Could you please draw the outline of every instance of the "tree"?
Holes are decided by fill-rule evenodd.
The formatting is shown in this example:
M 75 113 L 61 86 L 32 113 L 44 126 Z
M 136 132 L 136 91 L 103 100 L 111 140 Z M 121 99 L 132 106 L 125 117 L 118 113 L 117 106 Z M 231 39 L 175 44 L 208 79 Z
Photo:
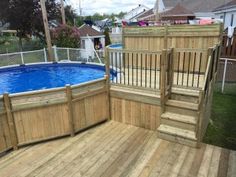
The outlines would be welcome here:
M 21 50 L 22 48 L 22 38 L 27 38 L 28 36 L 35 35 L 39 37 L 40 37 L 40 39 L 44 41 L 44 32 L 42 16 L 41 9 L 39 2 L 39 0 L 10 0 L 12 1 L 6 0 L 1 0 L 0 7 L 0 16 L 3 21 L 6 22 L 10 23 L 10 29 L 13 29 L 17 31 L 17 35 L 19 38 L 19 42 Z M 46 0 L 46 6 L 48 13 L 48 18 L 49 20 L 56 19 L 60 18 L 60 5 L 55 1 L 57 0 Z
M 67 25 L 61 25 L 61 26 L 53 30 L 52 31 L 52 38 L 53 44 L 59 47 L 77 48 L 81 47 L 80 46 L 80 36 L 79 31 L 76 27 L 72 27 Z
M 72 26 L 73 24 L 74 26 L 74 20 L 76 20 L 77 16 L 75 9 L 72 8 L 72 6 L 68 5 L 65 7 L 65 13 L 67 24 Z
M 106 28 L 104 32 L 105 38 L 105 46 L 107 46 L 111 44 L 111 42 L 109 34 L 109 28 Z

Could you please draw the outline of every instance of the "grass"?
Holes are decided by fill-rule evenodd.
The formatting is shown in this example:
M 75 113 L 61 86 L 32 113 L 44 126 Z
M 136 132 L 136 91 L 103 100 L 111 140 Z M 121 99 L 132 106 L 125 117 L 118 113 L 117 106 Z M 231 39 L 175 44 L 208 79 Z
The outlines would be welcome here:
M 211 119 L 209 124 L 203 141 L 206 143 L 230 149 L 236 150 L 236 84 L 229 84 L 233 86 L 226 85 L 226 93 L 222 94 L 217 89 L 214 93 L 213 99 L 212 112 Z
M 19 41 L 18 37 L 10 36 L 0 36 L 0 53 L 9 53 L 20 52 Z M 37 39 L 31 40 L 23 39 L 22 42 L 23 51 L 27 51 L 36 50 L 44 48 L 44 44 L 43 44 Z

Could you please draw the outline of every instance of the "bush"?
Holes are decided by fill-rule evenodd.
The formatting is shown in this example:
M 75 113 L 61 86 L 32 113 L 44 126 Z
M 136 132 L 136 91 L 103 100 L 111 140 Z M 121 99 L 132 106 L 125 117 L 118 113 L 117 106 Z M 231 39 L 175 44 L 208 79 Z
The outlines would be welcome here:
M 73 27 L 65 25 L 62 25 L 57 28 L 53 30 L 52 31 L 52 40 L 53 44 L 57 46 L 58 47 L 78 48 L 79 48 L 80 44 L 80 37 L 79 30 L 75 27 Z

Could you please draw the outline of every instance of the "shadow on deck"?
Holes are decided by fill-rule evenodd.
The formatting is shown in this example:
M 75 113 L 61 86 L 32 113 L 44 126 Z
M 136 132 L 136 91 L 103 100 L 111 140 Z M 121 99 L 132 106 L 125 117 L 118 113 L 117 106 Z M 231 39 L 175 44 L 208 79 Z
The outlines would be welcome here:
M 236 152 L 210 145 L 203 145 L 201 149 L 197 149 L 163 140 L 157 138 L 157 133 L 153 131 L 119 123 L 112 121 L 106 123 L 84 132 L 72 138 L 67 138 L 41 144 L 26 147 L 8 154 L 0 159 L 0 176 L 8 177 L 17 176 L 54 176 L 58 177 L 63 176 L 90 176 L 94 177 L 99 176 L 105 176 L 109 177 L 114 176 L 168 176 L 194 177 L 197 176 L 226 176 L 233 177 L 236 173 Z

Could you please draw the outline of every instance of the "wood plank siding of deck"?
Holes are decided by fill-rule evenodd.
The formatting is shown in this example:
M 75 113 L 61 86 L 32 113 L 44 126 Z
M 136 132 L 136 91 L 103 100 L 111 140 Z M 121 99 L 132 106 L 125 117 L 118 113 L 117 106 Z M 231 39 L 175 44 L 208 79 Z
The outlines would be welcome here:
M 205 144 L 199 149 L 193 148 L 159 139 L 156 132 L 112 121 L 110 121 L 79 134 L 71 138 L 66 138 L 25 147 L 7 154 L 0 159 L 0 176 L 4 177 L 46 176 L 67 177 L 73 176 L 77 177 L 84 176 L 98 177 L 96 176 L 111 177 L 125 176 L 136 177 L 144 177 L 148 176 L 153 177 L 159 176 L 168 177 L 211 177 L 215 176 L 222 177 L 235 177 L 236 171 L 236 152 L 210 145 Z

